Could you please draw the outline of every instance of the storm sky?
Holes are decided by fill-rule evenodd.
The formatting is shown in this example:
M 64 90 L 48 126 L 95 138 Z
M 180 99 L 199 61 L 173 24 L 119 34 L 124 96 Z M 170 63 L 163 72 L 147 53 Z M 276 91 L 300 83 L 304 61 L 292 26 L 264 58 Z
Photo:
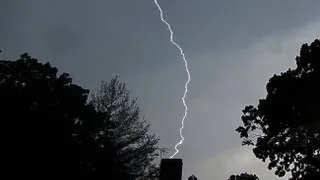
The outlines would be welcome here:
M 188 112 L 183 133 L 185 138 L 184 144 L 179 147 L 181 152 L 175 157 L 183 159 L 183 179 L 194 173 L 200 180 L 227 179 L 231 174 L 243 172 L 255 173 L 263 180 L 279 179 L 262 163 L 256 159 L 250 149 L 241 147 L 241 140 L 235 130 L 241 123 L 241 111 L 245 105 L 255 104 L 266 95 L 265 86 L 269 78 L 274 74 L 295 67 L 294 57 L 298 54 L 301 44 L 319 38 L 320 30 L 320 1 L 302 0 L 270 0 L 266 1 L 248 0 L 157 0 L 163 9 L 166 20 L 170 23 L 175 33 L 175 39 L 184 50 L 189 64 L 191 79 L 187 96 Z M 93 90 L 97 88 L 102 80 L 109 80 L 118 73 L 121 81 L 127 82 L 133 97 L 137 97 L 144 114 L 151 123 L 151 130 L 161 137 L 160 147 L 172 149 L 167 156 L 173 153 L 173 147 L 179 140 L 179 130 L 184 109 L 181 99 L 187 75 L 179 51 L 169 42 L 169 32 L 164 24 L 160 21 L 159 12 L 152 0 L 1 0 L 0 11 L 1 26 L 0 31 L 0 58 L 17 59 L 24 51 L 43 62 L 48 61 L 62 71 L 70 73 L 75 82 L 86 88 Z

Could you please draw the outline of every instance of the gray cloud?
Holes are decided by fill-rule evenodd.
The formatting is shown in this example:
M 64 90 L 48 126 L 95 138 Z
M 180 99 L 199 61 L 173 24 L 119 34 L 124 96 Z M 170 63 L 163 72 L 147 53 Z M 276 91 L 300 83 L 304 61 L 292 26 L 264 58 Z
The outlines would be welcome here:
M 240 140 L 234 130 L 240 123 L 241 109 L 247 104 L 252 104 L 265 95 L 264 87 L 269 77 L 294 65 L 294 59 L 302 42 L 310 42 L 319 36 L 319 1 L 313 0 L 304 1 L 292 0 L 263 2 L 252 0 L 241 1 L 225 0 L 210 1 L 206 0 L 159 0 L 168 21 L 172 24 L 176 40 L 184 49 L 189 62 L 191 79 L 187 101 L 189 108 L 189 115 L 186 121 L 184 133 L 186 139 L 178 156 L 184 158 L 184 178 L 194 172 L 200 179 L 228 179 L 227 174 L 247 169 L 252 172 L 257 171 L 262 178 L 270 175 L 270 179 L 276 179 L 263 165 L 255 166 L 258 161 L 248 157 L 250 161 L 236 164 L 230 163 L 245 153 L 249 155 L 249 151 L 243 152 L 240 148 Z M 186 77 L 183 62 L 178 52 L 168 39 L 168 31 L 159 18 L 159 13 L 152 0 L 120 0 L 96 1 L 74 0 L 66 1 L 32 0 L 28 1 L 18 0 L 4 0 L 0 7 L 0 20 L 3 26 L 0 31 L 0 47 L 3 51 L 0 57 L 16 57 L 25 51 L 42 61 L 49 61 L 63 71 L 69 72 L 76 81 L 87 88 L 93 89 L 97 87 L 101 80 L 109 80 L 113 74 L 119 74 L 121 80 L 127 80 L 133 96 L 137 96 L 142 109 L 152 124 L 152 130 L 161 137 L 161 146 L 171 148 L 179 139 L 180 120 L 183 114 L 182 98 Z M 221 168 L 218 163 L 224 163 Z M 220 169 L 226 167 L 224 171 Z
M 273 174 L 268 172 L 266 165 L 259 162 L 248 149 L 244 152 L 251 155 L 246 163 L 238 162 L 233 158 L 241 158 L 242 149 L 240 147 L 240 139 L 234 130 L 240 123 L 241 111 L 245 105 L 257 103 L 259 98 L 263 98 L 266 94 L 265 89 L 265 85 L 270 77 L 274 74 L 279 73 L 295 66 L 294 57 L 298 54 L 301 43 L 311 42 L 320 35 L 320 21 L 317 21 L 300 28 L 291 31 L 286 34 L 270 34 L 263 37 L 258 41 L 247 48 L 233 54 L 226 58 L 237 59 L 240 63 L 233 63 L 234 66 L 224 66 L 223 72 L 219 72 L 221 79 L 214 84 L 205 87 L 209 89 L 205 96 L 190 100 L 188 125 L 185 131 L 189 140 L 190 144 L 186 142 L 183 153 L 185 157 L 192 157 L 195 151 L 202 155 L 196 158 L 188 158 L 185 167 L 186 171 L 195 171 L 200 174 L 199 178 L 206 179 L 212 179 L 236 172 L 240 172 L 246 169 L 251 172 L 256 172 L 261 175 L 261 179 L 278 179 Z M 235 162 L 235 165 L 228 163 L 229 162 Z M 222 158 L 226 161 L 222 163 Z M 193 133 L 187 132 L 192 130 Z M 219 160 L 215 159 L 220 156 Z M 198 166 L 197 170 L 193 169 Z M 207 170 L 212 167 L 211 171 Z M 231 156 L 232 152 L 235 156 Z M 227 168 L 223 170 L 220 168 Z M 277 47 L 276 51 L 274 47 Z M 211 124 L 211 126 L 206 125 Z
M 69 26 L 65 24 L 56 24 L 48 28 L 48 30 L 44 36 L 44 40 L 46 45 L 46 47 L 49 51 L 51 57 L 52 56 L 57 57 L 57 58 L 70 55 L 70 54 L 76 52 L 79 47 L 79 45 L 84 44 L 82 43 L 80 38 L 74 30 Z

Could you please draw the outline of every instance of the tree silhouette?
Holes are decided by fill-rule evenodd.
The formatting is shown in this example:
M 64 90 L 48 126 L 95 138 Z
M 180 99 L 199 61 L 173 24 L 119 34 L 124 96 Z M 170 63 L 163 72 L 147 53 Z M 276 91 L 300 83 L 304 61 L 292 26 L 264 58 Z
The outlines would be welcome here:
M 287 70 L 279 75 L 274 75 L 267 84 L 266 88 L 268 93 L 265 99 L 260 99 L 257 107 L 247 105 L 243 111 L 242 122 L 244 124 L 237 129 L 243 139 L 243 145 L 254 145 L 253 151 L 256 157 L 263 161 L 270 160 L 268 167 L 270 169 L 276 168 L 275 174 L 279 176 L 284 176 L 287 172 L 291 172 L 293 179 L 320 179 L 320 157 L 319 153 L 320 143 L 320 86 L 320 41 L 317 39 L 309 45 L 303 44 L 300 50 L 300 55 L 296 57 L 296 68 Z
M 236 175 L 232 175 L 227 179 L 230 180 L 259 180 L 259 178 L 254 174 L 249 174 L 246 172 L 244 173 L 243 173 Z
M 118 77 L 114 77 L 108 82 L 103 82 L 98 90 L 92 94 L 91 101 L 90 103 L 95 107 L 103 119 L 103 122 L 108 125 L 108 129 L 101 129 L 101 134 L 112 137 L 112 143 L 115 148 L 117 153 L 115 157 L 116 160 L 114 168 L 115 176 L 127 174 L 127 177 L 117 178 L 120 179 L 147 179 L 158 174 L 157 169 L 151 162 L 155 159 L 158 154 L 156 152 L 158 149 L 157 144 L 159 140 L 155 135 L 149 133 L 150 123 L 145 118 L 140 116 L 140 110 L 136 103 L 136 99 L 130 99 L 130 93 L 125 84 L 119 81 Z M 103 138 L 98 136 L 98 140 L 102 146 L 104 145 Z
M 43 64 L 32 58 L 25 53 L 16 61 L 0 61 L 0 107 L 2 118 L 2 129 L 5 139 L 4 143 L 7 153 L 6 166 L 8 170 L 9 179 L 14 179 L 19 176 L 26 178 L 37 179 L 52 179 L 69 178 L 84 177 L 90 170 L 86 155 L 89 150 L 89 140 L 96 130 L 99 125 L 98 117 L 93 107 L 86 104 L 87 98 L 89 91 L 82 88 L 72 83 L 72 79 L 65 72 L 58 77 L 56 68 L 52 67 L 49 63 Z
M 112 79 L 109 83 L 103 83 L 98 91 L 92 95 L 91 102 L 87 98 L 90 91 L 72 83 L 72 79 L 65 72 L 58 76 L 58 70 L 48 63 L 42 64 L 25 53 L 16 61 L 0 61 L 0 110 L 2 117 L 1 126 L 4 139 L 3 143 L 6 151 L 6 159 L 1 161 L 6 169 L 4 174 L 11 179 L 25 178 L 30 179 L 73 179 L 84 180 L 107 179 L 111 180 L 156 179 L 159 175 L 159 168 L 151 163 L 157 155 L 156 150 L 160 150 L 156 145 L 159 139 L 153 134 L 148 133 L 150 125 L 145 118 L 140 118 L 140 112 L 135 99 L 131 100 L 124 84 L 119 82 L 117 78 Z

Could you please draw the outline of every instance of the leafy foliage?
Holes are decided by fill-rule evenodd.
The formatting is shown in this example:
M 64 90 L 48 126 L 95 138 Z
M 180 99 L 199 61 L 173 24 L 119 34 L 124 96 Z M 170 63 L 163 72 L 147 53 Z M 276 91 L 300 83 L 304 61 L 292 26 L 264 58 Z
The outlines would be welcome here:
M 5 172 L 9 179 L 19 179 L 23 178 L 32 179 L 73 179 L 84 180 L 107 179 L 114 180 L 119 179 L 123 180 L 130 179 L 156 179 L 158 175 L 158 167 L 151 163 L 156 156 L 158 138 L 148 133 L 150 125 L 144 118 L 140 118 L 136 100 L 130 100 L 129 94 L 124 85 L 113 79 L 110 84 L 104 83 L 101 87 L 101 91 L 93 96 L 92 101 L 88 102 L 89 91 L 73 83 L 68 74 L 64 73 L 58 76 L 58 70 L 48 63 L 42 64 L 25 53 L 16 61 L 0 61 L 0 93 L 1 131 L 5 137 L 3 142 L 6 155 L 6 159 L 2 161 L 6 168 Z
M 274 75 L 269 81 L 266 87 L 268 93 L 266 99 L 260 99 L 257 108 L 251 105 L 244 108 L 242 119 L 243 125 L 236 129 L 243 140 L 243 145 L 252 145 L 255 156 L 263 161 L 270 160 L 268 167 L 270 169 L 276 169 L 275 174 L 280 177 L 284 176 L 287 172 L 291 172 L 293 179 L 319 179 L 320 165 L 320 156 L 319 152 L 320 148 L 320 91 L 320 41 L 316 40 L 309 45 L 304 43 L 301 47 L 300 55 L 296 57 L 296 69 L 290 69 L 278 75 Z
M 88 146 L 88 141 L 94 133 L 99 121 L 91 121 L 97 117 L 93 107 L 88 106 L 86 102 L 89 91 L 82 88 L 72 83 L 72 79 L 65 72 L 58 77 L 56 68 L 51 67 L 49 63 L 43 64 L 32 58 L 28 54 L 24 54 L 16 61 L 0 61 L 0 107 L 2 118 L 2 129 L 5 139 L 5 146 L 8 154 L 6 164 L 10 179 L 14 179 L 15 176 L 29 177 L 33 179 L 45 179 L 62 177 L 71 178 L 78 178 L 75 176 L 84 177 L 87 172 L 86 151 L 81 147 Z
M 243 173 L 236 175 L 231 175 L 228 180 L 259 180 L 259 179 L 256 175 L 252 174 L 248 174 L 246 171 L 245 173 Z

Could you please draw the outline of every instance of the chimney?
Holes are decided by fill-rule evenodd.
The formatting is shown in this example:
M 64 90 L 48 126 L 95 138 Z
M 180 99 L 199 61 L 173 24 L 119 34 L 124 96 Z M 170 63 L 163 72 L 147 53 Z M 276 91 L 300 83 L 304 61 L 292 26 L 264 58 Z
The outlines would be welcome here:
M 196 176 L 194 175 L 193 175 L 189 177 L 188 180 L 198 180 Z
M 182 159 L 163 159 L 161 160 L 160 169 L 160 179 L 158 180 L 181 180 L 182 176 Z

